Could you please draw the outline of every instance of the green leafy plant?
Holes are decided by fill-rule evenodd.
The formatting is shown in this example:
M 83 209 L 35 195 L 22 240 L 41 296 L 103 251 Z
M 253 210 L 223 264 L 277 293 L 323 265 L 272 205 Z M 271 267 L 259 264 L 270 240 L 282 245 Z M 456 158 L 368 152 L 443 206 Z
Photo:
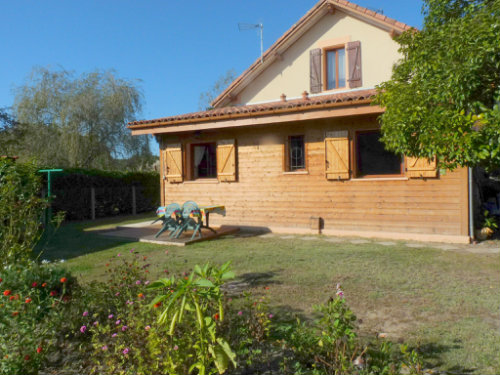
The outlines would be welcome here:
M 163 293 L 156 297 L 150 304 L 154 307 L 164 303 L 164 308 L 158 319 L 158 323 L 168 325 L 168 335 L 173 336 L 183 331 L 177 327 L 187 320 L 194 329 L 191 345 L 194 350 L 194 361 L 187 371 L 191 373 L 196 368 L 200 375 L 216 373 L 224 373 L 230 365 L 236 366 L 235 355 L 226 340 L 218 334 L 218 327 L 224 320 L 223 295 L 221 287 L 226 280 L 234 277 L 234 273 L 229 270 L 229 262 L 218 268 L 207 264 L 202 267 L 196 266 L 191 274 L 180 279 L 173 277 L 161 279 L 151 284 L 150 289 L 161 289 Z M 189 335 L 184 330 L 183 335 Z
M 10 264 L 28 263 L 33 250 L 41 236 L 43 231 L 40 220 L 44 211 L 47 207 L 47 201 L 39 196 L 40 188 L 40 177 L 37 173 L 37 169 L 34 163 L 21 164 L 9 159 L 0 159 L 0 267 L 4 267 Z
M 68 319 L 68 313 L 74 289 L 78 287 L 75 278 L 59 266 L 53 265 L 39 265 L 35 263 L 8 266 L 0 272 L 0 345 L 0 375 L 23 374 L 29 375 L 36 374 L 46 361 L 48 355 L 57 351 L 61 339 L 61 335 Z
M 498 224 L 495 218 L 491 216 L 490 217 L 490 212 L 487 210 L 485 210 L 483 215 L 484 219 L 483 218 L 483 223 L 482 227 L 491 229 L 492 231 L 496 231 L 498 228 Z
M 420 375 L 424 374 L 423 366 L 423 362 L 421 357 L 415 349 L 409 350 L 408 345 L 404 344 L 400 346 L 401 352 L 403 356 L 402 362 L 404 367 L 408 369 L 410 375 Z

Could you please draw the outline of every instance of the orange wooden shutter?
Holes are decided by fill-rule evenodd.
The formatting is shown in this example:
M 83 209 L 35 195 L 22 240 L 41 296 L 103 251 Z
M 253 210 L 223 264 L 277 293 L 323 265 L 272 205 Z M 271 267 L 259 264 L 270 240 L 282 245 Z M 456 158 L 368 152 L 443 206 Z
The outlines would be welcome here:
M 172 183 L 177 182 L 183 182 L 183 174 L 182 151 L 182 144 L 167 144 L 165 151 L 165 159 L 164 164 L 166 167 L 165 176 L 168 182 Z
M 361 53 L 361 45 L 360 41 L 356 41 L 347 43 L 346 49 L 348 60 L 348 69 L 349 73 L 348 80 L 350 88 L 356 88 L 362 86 L 362 76 Z
M 310 91 L 312 94 L 316 93 L 320 93 L 322 90 L 321 66 L 321 60 L 322 50 L 318 48 L 319 49 L 314 49 L 310 51 Z
M 350 179 L 349 154 L 349 145 L 348 130 L 342 131 L 334 131 L 326 133 L 325 142 L 325 159 L 326 167 L 325 165 L 326 178 L 331 180 Z
M 407 168 L 406 166 L 407 173 L 407 177 L 412 178 L 437 177 L 436 158 L 430 159 L 423 158 L 407 157 L 406 160 Z
M 236 156 L 235 139 L 229 140 L 221 140 L 217 142 L 217 174 L 219 181 L 223 182 L 227 182 L 236 181 Z

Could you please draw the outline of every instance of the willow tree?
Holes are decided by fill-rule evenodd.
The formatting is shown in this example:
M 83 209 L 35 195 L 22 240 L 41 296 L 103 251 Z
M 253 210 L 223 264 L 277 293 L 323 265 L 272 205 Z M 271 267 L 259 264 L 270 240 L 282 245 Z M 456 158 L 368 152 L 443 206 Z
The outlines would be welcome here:
M 136 81 L 131 81 L 118 77 L 114 71 L 97 71 L 76 76 L 72 73 L 61 69 L 35 68 L 24 84 L 16 89 L 13 109 L 17 120 L 24 130 L 23 146 L 20 152 L 21 156 L 37 158 L 41 164 L 74 167 L 110 169 L 123 165 L 123 159 L 133 160 L 138 158 L 151 159 L 148 136 L 132 137 L 126 126 L 127 122 L 134 120 L 141 109 L 142 97 Z
M 424 0 L 424 24 L 421 31 L 410 30 L 398 37 L 402 59 L 394 68 L 391 80 L 380 85 L 376 102 L 387 109 L 381 118 L 382 123 L 383 141 L 390 150 L 407 155 L 425 157 L 437 157 L 441 167 L 451 169 L 461 166 L 481 166 L 487 169 L 500 168 L 500 0 Z

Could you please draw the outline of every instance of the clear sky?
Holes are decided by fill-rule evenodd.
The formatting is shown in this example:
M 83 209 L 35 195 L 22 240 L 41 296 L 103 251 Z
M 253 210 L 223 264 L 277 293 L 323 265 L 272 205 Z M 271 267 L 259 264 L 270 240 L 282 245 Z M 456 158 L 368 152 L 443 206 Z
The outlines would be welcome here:
M 229 69 L 234 69 L 239 75 L 260 55 L 259 37 L 256 30 L 238 31 L 237 22 L 264 23 L 264 48 L 266 49 L 314 5 L 317 0 L 66 0 L 0 0 L 0 108 L 11 106 L 13 101 L 12 88 L 21 85 L 34 66 L 59 66 L 78 73 L 100 69 L 114 69 L 121 78 L 139 79 L 144 98 L 144 109 L 139 118 L 156 118 L 199 110 L 198 103 L 200 93 L 208 90 L 215 81 Z M 354 0 L 358 4 L 375 10 L 382 9 L 385 15 L 419 28 L 422 24 L 421 6 L 423 0 Z

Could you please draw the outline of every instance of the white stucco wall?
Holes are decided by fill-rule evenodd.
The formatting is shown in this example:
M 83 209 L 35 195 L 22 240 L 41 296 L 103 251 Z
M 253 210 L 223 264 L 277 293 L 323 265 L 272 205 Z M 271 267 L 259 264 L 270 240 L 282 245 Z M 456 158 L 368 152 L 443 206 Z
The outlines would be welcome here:
M 243 90 L 238 95 L 236 104 L 250 104 L 263 101 L 278 100 L 283 92 L 288 98 L 301 96 L 303 91 L 310 91 L 309 50 L 317 48 L 323 48 L 331 42 L 336 44 L 340 41 L 361 41 L 362 67 L 362 78 L 363 88 L 372 87 L 390 78 L 393 64 L 399 59 L 398 46 L 387 31 L 346 14 L 338 10 L 333 14 L 327 14 L 281 55 L 284 59 L 276 61 L 264 71 Z M 335 93 L 334 89 L 325 93 Z

